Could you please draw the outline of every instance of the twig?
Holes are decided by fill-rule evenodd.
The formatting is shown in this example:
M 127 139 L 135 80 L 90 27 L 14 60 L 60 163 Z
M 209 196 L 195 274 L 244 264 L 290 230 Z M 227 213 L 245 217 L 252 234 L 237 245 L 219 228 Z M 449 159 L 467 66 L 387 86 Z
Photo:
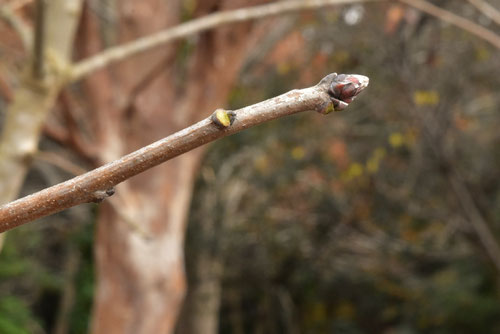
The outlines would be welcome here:
M 32 63 L 32 69 L 33 77 L 39 80 L 43 79 L 44 75 L 45 41 L 44 42 L 45 34 L 45 0 L 36 0 L 35 17 L 35 36 L 33 44 Z
M 0 17 L 4 20 L 16 31 L 20 38 L 24 48 L 27 50 L 30 50 L 32 38 L 32 33 L 29 27 L 23 22 L 21 18 L 17 16 L 13 9 L 8 5 L 0 6 Z
M 471 33 L 482 39 L 487 41 L 500 50 L 500 36 L 489 30 L 464 18 L 434 5 L 424 0 L 397 0 L 407 5 L 418 9 L 451 24 Z
M 63 90 L 60 96 L 60 100 L 61 102 L 63 115 L 68 132 L 68 139 L 66 144 L 70 145 L 79 156 L 95 166 L 96 158 L 96 149 L 94 143 L 91 141 L 86 139 L 83 134 L 87 132 L 83 130 L 89 128 L 84 126 L 85 124 L 80 125 L 75 114 L 75 111 L 78 107 L 74 99 L 68 90 Z
M 466 0 L 474 6 L 484 15 L 492 20 L 497 24 L 500 25 L 500 11 L 498 10 L 487 2 L 483 0 Z
M 323 113 L 328 113 L 334 110 L 343 110 L 368 84 L 368 78 L 357 75 L 338 75 L 334 73 L 322 79 L 320 83 L 315 86 L 299 90 L 293 90 L 280 96 L 234 111 L 217 110 L 209 117 L 189 127 L 106 165 L 72 179 L 0 207 L 0 233 L 35 219 L 45 216 L 82 203 L 100 201 L 113 194 L 112 187 L 135 175 L 204 144 L 235 133 L 264 122 L 303 111 L 314 110 Z
M 226 24 L 240 22 L 282 14 L 307 9 L 313 9 L 330 5 L 347 4 L 365 2 L 385 1 L 382 0 L 290 0 L 252 7 L 214 13 L 161 31 L 152 35 L 146 36 L 125 44 L 110 48 L 96 55 L 82 61 L 74 65 L 69 78 L 71 81 L 75 81 L 92 72 L 113 63 L 124 59 L 128 57 L 148 50 L 174 40 L 187 37 L 212 28 Z
M 126 110 L 127 115 L 131 116 L 135 110 L 134 109 L 134 104 L 136 100 L 140 93 L 147 89 L 155 80 L 159 78 L 161 74 L 165 74 L 162 70 L 169 67 L 167 65 L 173 61 L 176 53 L 170 53 L 151 68 L 151 70 L 140 78 L 138 82 L 133 86 L 130 92 L 127 96 L 123 109 Z
M 46 151 L 38 151 L 34 157 L 39 160 L 53 165 L 59 168 L 64 171 L 76 176 L 86 172 L 85 169 L 70 161 L 66 159 L 60 155 L 54 152 Z

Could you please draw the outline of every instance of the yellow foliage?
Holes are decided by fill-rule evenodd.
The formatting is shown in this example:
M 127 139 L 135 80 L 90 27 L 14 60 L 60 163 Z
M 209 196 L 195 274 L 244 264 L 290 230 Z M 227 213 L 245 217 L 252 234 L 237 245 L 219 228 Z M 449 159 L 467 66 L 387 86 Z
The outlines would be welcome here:
M 389 135 L 388 140 L 389 143 L 391 147 L 395 148 L 399 148 L 403 146 L 410 147 L 414 146 L 416 141 L 417 140 L 416 135 L 413 130 L 409 130 L 404 133 L 398 132 L 394 132 Z
M 351 164 L 347 172 L 347 174 L 350 178 L 354 178 L 362 175 L 363 173 L 363 167 L 361 164 L 357 163 L 352 163 L 354 164 Z
M 413 97 L 414 103 L 418 106 L 432 105 L 436 105 L 439 101 L 439 95 L 437 91 L 429 90 L 431 91 L 418 90 L 420 91 L 415 91 Z
M 353 163 L 348 167 L 347 171 L 344 172 L 341 178 L 345 181 L 349 181 L 362 175 L 363 173 L 364 168 L 362 164 L 355 162 L 357 163 Z
M 405 140 L 404 135 L 398 132 L 393 132 L 395 133 L 390 134 L 389 139 L 389 143 L 392 147 L 396 148 L 400 147 L 405 144 Z
M 301 160 L 304 158 L 305 154 L 305 149 L 301 146 L 295 146 L 291 151 L 291 155 L 293 159 L 297 160 Z

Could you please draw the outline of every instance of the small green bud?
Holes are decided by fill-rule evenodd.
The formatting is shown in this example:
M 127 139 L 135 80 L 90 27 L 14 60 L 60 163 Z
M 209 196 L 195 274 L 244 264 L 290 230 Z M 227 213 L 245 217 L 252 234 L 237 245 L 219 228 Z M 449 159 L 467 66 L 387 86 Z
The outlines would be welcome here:
M 220 109 L 216 109 L 214 113 L 212 114 L 211 119 L 214 123 L 220 127 L 225 128 L 226 128 L 233 124 L 234 121 L 236 117 L 236 113 L 235 112 L 230 110 L 226 110 L 219 108 Z

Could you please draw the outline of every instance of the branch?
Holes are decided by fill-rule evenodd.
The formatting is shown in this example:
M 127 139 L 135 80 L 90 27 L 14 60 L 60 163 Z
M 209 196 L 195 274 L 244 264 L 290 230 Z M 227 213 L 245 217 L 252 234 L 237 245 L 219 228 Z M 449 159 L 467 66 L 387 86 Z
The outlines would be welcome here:
M 92 72 L 107 66 L 112 63 L 122 60 L 128 57 L 151 49 L 162 45 L 174 40 L 184 38 L 221 25 L 252 20 L 307 9 L 313 9 L 330 5 L 346 4 L 366 2 L 385 1 L 382 0 L 290 0 L 258 6 L 214 13 L 161 31 L 118 46 L 112 47 L 96 55 L 75 64 L 71 72 L 69 80 L 74 81 L 78 80 Z
M 483 0 L 468 0 L 469 4 L 470 3 L 474 6 L 484 15 L 492 20 L 498 25 L 500 25 L 500 12 L 494 7 L 487 2 Z
M 47 163 L 57 167 L 66 172 L 73 175 L 79 175 L 86 172 L 86 170 L 78 165 L 58 154 L 54 152 L 48 151 L 39 151 L 35 154 L 34 158 L 38 160 L 43 161 Z
M 79 204 L 91 202 L 100 202 L 105 198 L 112 195 L 114 186 L 146 170 L 204 144 L 235 133 L 258 124 L 285 116 L 308 110 L 313 110 L 325 114 L 335 110 L 343 110 L 368 85 L 368 78 L 360 75 L 338 75 L 334 73 L 325 77 L 315 86 L 299 90 L 293 90 L 280 96 L 264 101 L 260 103 L 233 111 L 218 109 L 209 117 L 193 125 L 106 165 L 72 179 L 0 207 L 0 232 L 6 231 L 35 219 L 61 211 L 65 209 Z
M 446 22 L 456 26 L 482 39 L 487 41 L 500 50 L 500 36 L 489 30 L 464 18 L 434 5 L 424 0 L 397 0 L 409 6 L 413 7 L 438 18 Z

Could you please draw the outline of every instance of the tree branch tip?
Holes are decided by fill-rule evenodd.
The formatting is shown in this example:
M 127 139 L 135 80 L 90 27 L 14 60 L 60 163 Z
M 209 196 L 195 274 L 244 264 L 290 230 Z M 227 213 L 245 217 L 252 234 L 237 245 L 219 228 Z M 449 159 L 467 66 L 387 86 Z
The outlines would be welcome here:
M 356 74 L 343 74 L 331 73 L 323 78 L 317 85 L 320 89 L 327 90 L 327 92 L 330 97 L 330 101 L 319 106 L 316 111 L 322 114 L 328 114 L 334 111 L 341 111 L 347 108 L 347 107 L 356 97 L 360 93 L 369 85 L 369 79 L 367 76 Z

